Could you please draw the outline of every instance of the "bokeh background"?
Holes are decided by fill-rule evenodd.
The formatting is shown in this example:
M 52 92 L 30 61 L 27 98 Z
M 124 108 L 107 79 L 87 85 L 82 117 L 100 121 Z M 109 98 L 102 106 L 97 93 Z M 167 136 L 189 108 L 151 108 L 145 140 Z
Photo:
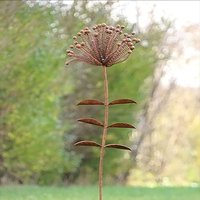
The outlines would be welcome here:
M 93 117 L 99 119 L 103 117 L 101 107 L 77 107 L 76 103 L 83 99 L 92 98 L 103 99 L 103 85 L 101 68 L 78 63 L 65 67 L 66 58 L 65 51 L 73 41 L 72 37 L 81 29 L 98 23 L 117 24 L 124 24 L 127 32 L 135 31 L 141 42 L 127 61 L 109 68 L 108 73 L 110 96 L 110 100 L 121 98 L 130 98 L 137 101 L 137 105 L 124 105 L 111 107 L 109 115 L 109 122 L 123 121 L 133 124 L 138 128 L 134 131 L 128 130 L 110 130 L 108 136 L 108 142 L 115 142 L 128 145 L 134 150 L 130 153 L 113 150 L 106 151 L 104 170 L 104 184 L 119 184 L 141 186 L 198 186 L 200 179 L 200 44 L 200 6 L 198 1 L 178 2 L 171 2 L 157 1 L 153 2 L 139 1 L 75 1 L 17 0 L 0 1 L 0 150 L 0 185 L 16 184 L 47 185 L 79 185 L 96 184 L 98 180 L 98 170 L 99 150 L 91 148 L 74 148 L 73 143 L 81 139 L 100 141 L 101 137 L 101 129 L 88 125 L 80 124 L 75 120 L 80 117 Z

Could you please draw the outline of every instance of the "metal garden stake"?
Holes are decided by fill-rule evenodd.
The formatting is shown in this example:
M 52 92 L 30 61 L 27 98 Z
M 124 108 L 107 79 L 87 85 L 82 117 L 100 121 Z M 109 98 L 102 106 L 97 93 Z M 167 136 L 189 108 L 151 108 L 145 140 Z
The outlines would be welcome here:
M 78 105 L 100 105 L 104 106 L 104 122 L 102 122 L 93 118 L 82 118 L 77 120 L 80 122 L 86 123 L 102 127 L 103 128 L 102 135 L 102 139 L 100 144 L 94 141 L 80 141 L 74 144 L 77 146 L 91 146 L 100 148 L 99 173 L 99 200 L 102 200 L 103 173 L 103 168 L 104 152 L 105 148 L 114 148 L 126 150 L 132 150 L 128 147 L 120 144 L 106 144 L 106 138 L 108 129 L 113 128 L 136 128 L 132 125 L 127 123 L 116 123 L 109 125 L 108 122 L 108 115 L 109 107 L 118 104 L 122 104 L 137 103 L 133 100 L 127 99 L 120 99 L 109 102 L 108 95 L 108 89 L 107 68 L 117 63 L 125 61 L 133 51 L 135 47 L 134 45 L 140 41 L 140 40 L 134 37 L 134 33 L 130 34 L 126 33 L 123 33 L 124 26 L 118 25 L 115 27 L 106 25 L 105 23 L 93 26 L 91 30 L 87 27 L 76 34 L 78 35 L 73 37 L 74 41 L 74 45 L 70 45 L 70 50 L 67 50 L 67 55 L 72 58 L 66 63 L 67 65 L 73 62 L 78 61 L 97 66 L 101 66 L 103 71 L 104 85 L 104 101 L 89 99 L 81 101 Z

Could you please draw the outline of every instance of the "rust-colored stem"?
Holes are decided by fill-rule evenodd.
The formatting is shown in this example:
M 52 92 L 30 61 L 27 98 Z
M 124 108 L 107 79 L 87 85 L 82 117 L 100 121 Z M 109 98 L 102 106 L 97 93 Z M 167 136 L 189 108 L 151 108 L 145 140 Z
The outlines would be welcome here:
M 104 152 L 104 148 L 106 140 L 107 131 L 108 121 L 108 90 L 108 85 L 107 74 L 107 70 L 106 66 L 103 66 L 103 70 L 104 84 L 104 107 L 105 105 L 104 114 L 104 125 L 102 137 L 101 148 L 100 154 L 99 167 L 99 200 L 102 200 L 102 195 L 103 179 L 103 166 Z

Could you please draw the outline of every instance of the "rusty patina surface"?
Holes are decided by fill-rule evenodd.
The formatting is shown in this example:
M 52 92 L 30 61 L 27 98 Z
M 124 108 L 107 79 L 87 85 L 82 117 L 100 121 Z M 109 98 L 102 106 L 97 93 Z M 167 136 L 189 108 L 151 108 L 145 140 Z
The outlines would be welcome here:
M 102 193 L 103 179 L 103 170 L 104 152 L 105 148 L 112 148 L 132 151 L 129 147 L 121 144 L 106 144 L 106 140 L 107 132 L 109 128 L 136 128 L 132 125 L 127 123 L 121 122 L 115 123 L 108 126 L 108 116 L 109 106 L 120 104 L 124 104 L 137 103 L 133 100 L 129 99 L 120 99 L 114 100 L 109 103 L 108 94 L 108 89 L 107 68 L 117 63 L 122 62 L 128 58 L 135 48 L 134 45 L 140 41 L 139 39 L 134 37 L 134 33 L 130 34 L 126 33 L 123 33 L 124 26 L 117 25 L 116 27 L 106 25 L 105 23 L 96 25 L 90 29 L 87 27 L 76 34 L 78 35 L 73 37 L 74 41 L 74 45 L 70 45 L 70 50 L 67 50 L 67 55 L 72 59 L 65 63 L 68 65 L 73 62 L 83 62 L 92 65 L 101 66 L 103 71 L 104 87 L 104 102 L 94 99 L 89 99 L 83 100 L 76 105 L 95 105 L 104 106 L 104 121 L 102 122 L 96 119 L 92 118 L 82 118 L 77 121 L 89 124 L 103 127 L 101 145 L 94 141 L 79 141 L 74 144 L 76 146 L 85 146 L 96 147 L 100 148 L 99 173 L 99 200 L 103 199 Z

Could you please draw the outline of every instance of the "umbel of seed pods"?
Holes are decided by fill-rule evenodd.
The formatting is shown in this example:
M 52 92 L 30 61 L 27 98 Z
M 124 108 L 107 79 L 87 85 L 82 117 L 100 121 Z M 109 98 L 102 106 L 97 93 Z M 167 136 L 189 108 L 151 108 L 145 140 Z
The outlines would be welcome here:
M 72 59 L 65 64 L 68 64 L 74 61 L 79 61 L 98 66 L 104 66 L 109 67 L 115 64 L 126 60 L 133 51 L 135 47 L 135 43 L 139 42 L 140 40 L 134 37 L 134 33 L 130 34 L 126 33 L 123 33 L 124 26 L 117 25 L 116 27 L 111 26 L 107 26 L 105 23 L 96 25 L 90 29 L 87 27 L 76 34 L 78 35 L 73 37 L 74 41 L 74 45 L 70 45 L 70 50 L 67 50 L 67 55 L 72 58 Z
M 109 102 L 108 95 L 107 67 L 109 67 L 117 63 L 125 61 L 133 51 L 135 47 L 134 45 L 140 41 L 140 40 L 134 37 L 134 33 L 130 34 L 126 33 L 123 33 L 124 26 L 117 25 L 116 27 L 108 26 L 105 23 L 96 25 L 90 29 L 87 27 L 76 34 L 78 35 L 73 37 L 74 40 L 74 44 L 69 46 L 71 50 L 67 50 L 67 55 L 72 58 L 66 63 L 67 65 L 73 62 L 83 62 L 88 64 L 97 66 L 101 66 L 103 70 L 104 88 L 104 101 L 93 99 L 87 99 L 82 101 L 77 104 L 80 105 L 100 105 L 104 106 L 104 121 L 102 122 L 96 119 L 92 118 L 82 118 L 77 120 L 80 122 L 86 123 L 102 127 L 103 128 L 102 135 L 101 143 L 94 141 L 79 141 L 75 143 L 75 146 L 91 146 L 100 148 L 99 173 L 99 200 L 102 200 L 103 170 L 104 150 L 106 148 L 113 148 L 127 150 L 131 150 L 130 148 L 124 145 L 118 144 L 106 144 L 107 129 L 112 128 L 136 128 L 132 125 L 127 123 L 121 122 L 114 123 L 109 125 L 108 122 L 108 111 L 109 107 L 115 105 L 120 104 L 137 103 L 133 100 L 129 99 L 120 99 Z

